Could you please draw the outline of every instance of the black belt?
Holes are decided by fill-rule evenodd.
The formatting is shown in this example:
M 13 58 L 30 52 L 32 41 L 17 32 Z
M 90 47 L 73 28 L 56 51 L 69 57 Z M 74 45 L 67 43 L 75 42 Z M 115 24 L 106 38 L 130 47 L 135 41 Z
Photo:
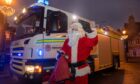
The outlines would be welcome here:
M 82 62 L 73 63 L 69 63 L 69 65 L 71 69 L 72 77 L 69 79 L 74 80 L 75 79 L 76 69 L 75 68 L 83 65 L 86 64 L 86 61 L 80 61 Z
M 86 61 L 83 61 L 75 63 L 70 63 L 69 66 L 78 67 L 83 65 L 86 64 Z

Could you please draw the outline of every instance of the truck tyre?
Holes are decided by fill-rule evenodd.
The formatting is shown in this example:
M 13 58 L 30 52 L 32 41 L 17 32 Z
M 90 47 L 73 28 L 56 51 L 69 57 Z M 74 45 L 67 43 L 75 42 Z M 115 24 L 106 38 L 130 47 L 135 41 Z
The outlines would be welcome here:
M 118 68 L 118 62 L 115 62 L 113 66 L 114 68 L 114 70 L 118 70 L 119 66 Z
M 38 79 L 31 78 L 31 74 L 30 76 L 29 74 L 25 73 L 23 78 L 22 76 L 19 80 L 24 84 L 42 84 L 42 80 Z
M 120 66 L 120 63 L 119 56 L 113 56 L 113 70 L 118 70 Z

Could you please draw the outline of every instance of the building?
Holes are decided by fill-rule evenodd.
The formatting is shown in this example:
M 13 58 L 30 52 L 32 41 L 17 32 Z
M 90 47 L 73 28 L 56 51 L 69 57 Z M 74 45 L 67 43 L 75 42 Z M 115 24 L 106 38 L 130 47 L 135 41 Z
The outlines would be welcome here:
M 5 58 L 3 54 L 4 48 L 4 44 L 3 46 L 4 40 L 3 41 L 4 37 L 4 31 L 3 33 L 4 29 L 4 16 L 0 11 L 0 70 L 1 72 L 4 68 L 4 58 Z
M 0 11 L 0 56 L 3 51 L 4 45 L 3 46 L 4 40 L 4 28 L 5 20 L 4 16 Z
M 10 59 L 10 45 L 14 35 L 15 29 L 14 27 L 10 27 L 9 24 L 8 24 L 6 19 L 4 15 L 3 16 L 3 12 L 2 14 L 0 10 L 0 66 L 2 66 L 1 63 L 2 65 L 1 60 L 8 63 Z
M 140 57 L 140 22 L 136 22 L 134 17 L 133 16 L 129 16 L 128 23 L 125 23 L 124 26 L 125 30 L 126 30 L 128 35 L 127 44 L 127 51 L 126 49 L 127 53 L 127 56 L 130 57 Z

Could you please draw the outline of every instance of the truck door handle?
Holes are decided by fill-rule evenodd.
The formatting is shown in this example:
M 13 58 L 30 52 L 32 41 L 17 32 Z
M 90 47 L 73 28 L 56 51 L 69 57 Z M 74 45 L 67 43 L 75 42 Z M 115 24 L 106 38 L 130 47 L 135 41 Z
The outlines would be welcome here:
M 31 48 L 31 58 L 33 55 L 33 48 Z

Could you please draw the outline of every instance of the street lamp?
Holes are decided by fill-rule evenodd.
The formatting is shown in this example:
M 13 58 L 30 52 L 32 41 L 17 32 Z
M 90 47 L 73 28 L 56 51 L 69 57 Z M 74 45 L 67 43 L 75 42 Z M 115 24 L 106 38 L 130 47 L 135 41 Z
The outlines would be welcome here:
M 128 61 L 128 55 L 127 57 L 128 49 L 128 38 L 127 40 L 128 36 L 127 32 L 128 31 L 124 30 L 122 32 L 122 38 L 124 41 L 125 54 L 125 59 L 127 63 Z
M 124 40 L 128 38 L 127 32 L 128 31 L 124 30 L 122 32 L 122 37 Z
M 11 5 L 13 1 L 14 0 L 5 0 L 5 2 L 7 5 Z
M 104 35 L 108 35 L 108 32 L 106 31 L 105 30 Z
M 126 30 L 123 30 L 122 33 L 125 34 L 126 34 Z

